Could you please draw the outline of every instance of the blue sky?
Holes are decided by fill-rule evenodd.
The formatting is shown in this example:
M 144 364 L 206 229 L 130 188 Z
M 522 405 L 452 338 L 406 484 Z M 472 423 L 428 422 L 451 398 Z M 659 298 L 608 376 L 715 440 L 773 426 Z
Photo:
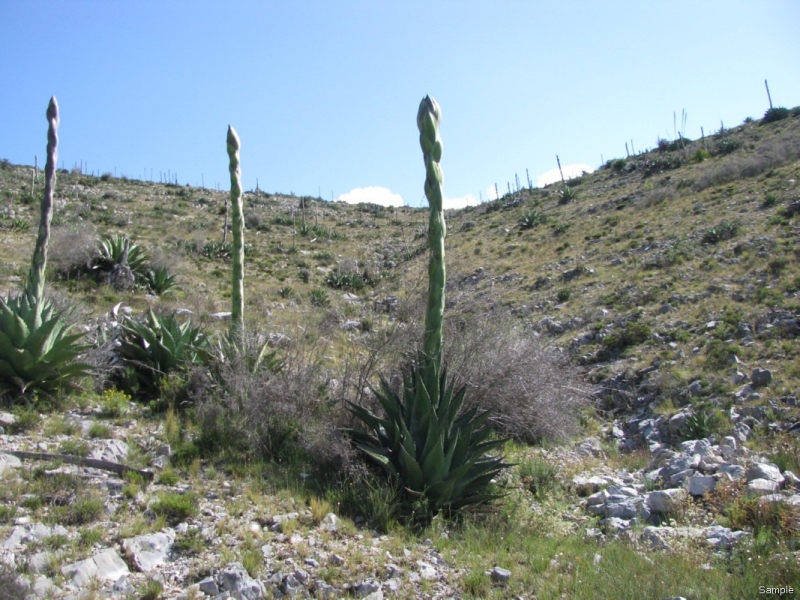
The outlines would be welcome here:
M 177 174 L 179 183 L 229 189 L 225 135 L 230 123 L 242 139 L 242 167 L 245 188 L 296 194 L 424 206 L 424 170 L 415 122 L 419 100 L 428 93 L 441 104 L 445 191 L 450 207 L 493 197 L 496 182 L 502 195 L 517 175 L 523 185 L 556 167 L 557 153 L 564 165 L 599 166 L 602 159 L 625 157 L 625 142 L 639 151 L 675 136 L 674 115 L 688 114 L 684 135 L 690 138 L 739 123 L 746 117 L 760 118 L 769 106 L 763 81 L 768 79 L 775 106 L 800 106 L 800 3 L 796 0 L 630 0 L 594 1 L 427 0 L 209 2 L 204 0 L 70 1 L 0 0 L 0 157 L 21 165 L 43 160 L 46 138 L 45 110 L 50 96 L 57 95 L 61 111 L 59 166 L 70 168 L 83 162 L 88 171 L 158 179 L 159 172 Z

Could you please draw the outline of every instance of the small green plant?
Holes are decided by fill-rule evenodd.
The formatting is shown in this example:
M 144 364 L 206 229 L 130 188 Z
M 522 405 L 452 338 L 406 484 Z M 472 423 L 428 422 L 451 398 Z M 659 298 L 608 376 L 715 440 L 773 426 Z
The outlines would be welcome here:
M 728 221 L 724 221 L 715 226 L 707 229 L 706 229 L 703 234 L 701 241 L 704 244 L 716 244 L 722 241 L 733 238 L 738 232 L 740 227 L 740 223 Z
M 727 137 L 720 140 L 716 143 L 716 147 L 715 152 L 720 155 L 726 155 L 731 153 L 737 150 L 741 147 L 741 143 L 737 140 L 732 139 Z
M 116 267 L 122 265 L 125 258 L 125 263 L 135 276 L 141 276 L 144 272 L 144 268 L 148 258 L 143 248 L 121 234 L 102 239 L 98 247 L 99 255 L 95 261 L 94 268 L 101 272 L 109 273 Z
M 151 504 L 150 509 L 157 515 L 165 517 L 167 523 L 174 526 L 182 522 L 195 515 L 197 511 L 197 499 L 195 494 L 191 493 L 182 494 L 180 493 L 167 493 L 159 496 L 157 500 Z
M 519 221 L 520 230 L 524 230 L 531 229 L 546 222 L 547 218 L 544 214 L 537 210 L 528 210 Z
M 570 202 L 574 201 L 578 199 L 578 192 L 574 189 L 565 184 L 563 184 L 556 192 L 559 204 L 566 204 Z
M 560 304 L 569 300 L 571 296 L 571 290 L 567 289 L 568 288 L 563 288 L 557 292 L 557 299 Z
M 623 171 L 627 163 L 626 159 L 612 159 L 606 163 L 611 169 L 613 171 L 617 173 Z
M 142 282 L 150 292 L 158 296 L 162 296 L 175 291 L 178 287 L 175 275 L 170 274 L 168 269 L 163 266 L 158 266 L 146 270 L 142 275 Z
M 762 207 L 767 208 L 773 207 L 777 204 L 778 200 L 778 196 L 773 193 L 767 193 L 764 198 L 762 205 Z
M 523 483 L 533 496 L 541 500 L 549 494 L 559 489 L 560 485 L 557 478 L 558 470 L 556 466 L 551 463 L 539 458 L 532 458 L 521 463 L 519 469 L 520 476 Z
M 782 107 L 772 107 L 766 111 L 763 118 L 761 122 L 762 125 L 770 123 L 789 118 L 790 116 L 790 112 L 788 108 Z
M 78 526 L 90 523 L 96 520 L 102 515 L 104 506 L 100 498 L 94 496 L 80 497 L 80 496 L 71 503 L 65 506 L 51 506 L 49 517 L 52 521 L 63 525 Z
M 176 485 L 180 480 L 180 476 L 174 471 L 170 469 L 161 472 L 158 477 L 156 483 L 169 486 Z
M 95 420 L 92 423 L 88 431 L 88 437 L 95 439 L 108 439 L 112 437 L 111 428 L 105 424 Z
M 233 249 L 232 243 L 228 242 L 208 241 L 203 247 L 201 253 L 202 255 L 212 259 L 228 259 L 232 255 Z
M 711 154 L 705 149 L 701 148 L 696 151 L 692 156 L 691 160 L 695 163 L 699 163 L 711 158 Z
M 361 290 L 368 284 L 363 276 L 355 272 L 347 271 L 343 271 L 338 269 L 330 272 L 326 277 L 325 282 L 331 288 L 338 289 Z
M 553 231 L 554 235 L 559 236 L 557 235 L 562 235 L 567 232 L 570 227 L 571 223 L 560 223 L 553 226 Z
M 681 432 L 684 439 L 689 440 L 697 440 L 702 439 L 710 435 L 712 428 L 712 412 L 707 409 L 700 409 L 692 413 L 686 420 L 683 428 Z
M 321 289 L 316 289 L 311 291 L 309 295 L 310 299 L 312 305 L 318 307 L 326 307 L 330 306 L 330 299 L 326 291 Z
M 58 450 L 60 454 L 72 455 L 74 456 L 85 457 L 89 455 L 90 449 L 89 444 L 82 440 L 72 439 L 68 439 L 61 443 Z
M 182 554 L 190 556 L 200 554 L 206 548 L 207 544 L 200 528 L 188 528 L 185 532 L 177 535 L 173 546 L 176 551 Z
M 145 392 L 153 394 L 159 389 L 160 381 L 165 375 L 173 371 L 182 371 L 195 364 L 209 359 L 211 355 L 209 340 L 199 328 L 192 326 L 190 319 L 180 324 L 175 313 L 167 316 L 159 316 L 150 308 L 144 321 L 128 318 L 123 322 L 121 343 L 117 351 L 124 362 L 133 372 L 135 381 Z
M 131 397 L 124 392 L 114 389 L 105 389 L 100 398 L 100 409 L 103 416 L 111 418 L 117 418 L 125 415 L 129 408 Z
M 139 588 L 137 596 L 138 600 L 159 600 L 162 598 L 163 590 L 163 584 L 157 580 L 152 578 L 148 578 L 143 585 Z
M 278 292 L 281 298 L 288 299 L 293 294 L 293 290 L 292 288 L 288 286 L 284 286 Z

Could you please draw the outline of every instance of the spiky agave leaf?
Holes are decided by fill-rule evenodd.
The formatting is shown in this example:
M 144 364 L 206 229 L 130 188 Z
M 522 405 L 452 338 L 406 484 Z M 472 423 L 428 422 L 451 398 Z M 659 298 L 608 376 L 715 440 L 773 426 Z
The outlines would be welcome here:
M 98 247 L 99 255 L 97 267 L 103 271 L 110 271 L 117 265 L 121 264 L 125 252 L 126 244 L 128 244 L 127 265 L 134 274 L 141 275 L 144 273 L 144 267 L 148 257 L 144 249 L 121 234 L 116 235 L 102 239 Z
M 36 308 L 24 294 L 0 300 L 0 395 L 34 392 L 52 395 L 65 388 L 74 387 L 76 380 L 91 374 L 90 366 L 77 360 L 87 347 L 79 342 L 84 334 L 70 334 L 71 327 L 67 325 L 62 316 L 48 299 L 42 299 L 38 325 Z
M 485 491 L 491 479 L 507 465 L 501 457 L 488 454 L 504 445 L 506 440 L 489 440 L 492 431 L 486 423 L 489 412 L 479 413 L 473 409 L 460 414 L 465 392 L 464 388 L 457 390 L 448 382 L 445 370 L 440 373 L 424 355 L 404 378 L 402 397 L 395 392 L 385 380 L 381 378 L 381 390 L 372 390 L 383 409 L 384 416 L 378 416 L 364 408 L 351 403 L 350 411 L 364 423 L 368 431 L 348 430 L 355 445 L 393 477 L 397 477 L 408 494 L 414 498 L 424 498 L 430 515 L 444 511 L 454 511 L 470 505 L 484 503 L 498 497 Z M 440 390 L 438 396 L 431 397 L 427 391 L 432 388 Z M 430 380 L 431 376 L 438 378 L 434 386 Z
M 155 391 L 162 376 L 172 371 L 184 369 L 195 363 L 207 360 L 211 355 L 209 340 L 198 327 L 193 327 L 190 319 L 180 324 L 175 314 L 159 316 L 150 308 L 143 322 L 128 317 L 123 323 L 121 343 L 117 351 L 123 362 L 133 368 L 140 383 L 149 391 Z
M 169 273 L 169 271 L 166 267 L 160 266 L 146 270 L 142 276 L 145 284 L 150 291 L 159 296 L 164 295 L 171 292 L 177 288 L 176 276 Z

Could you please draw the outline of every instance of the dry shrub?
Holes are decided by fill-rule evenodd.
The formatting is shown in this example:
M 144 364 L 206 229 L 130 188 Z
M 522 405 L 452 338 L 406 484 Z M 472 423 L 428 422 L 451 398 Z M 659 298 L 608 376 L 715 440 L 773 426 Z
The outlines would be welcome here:
M 576 371 L 566 356 L 555 348 L 547 345 L 530 330 L 524 329 L 507 318 L 488 319 L 481 315 L 471 315 L 460 320 L 446 322 L 445 334 L 448 345 L 445 352 L 445 361 L 457 387 L 463 385 L 467 387 L 466 406 L 493 410 L 492 422 L 499 433 L 530 443 L 545 440 L 562 440 L 578 432 L 578 415 L 586 400 L 586 391 L 581 388 Z
M 245 351 L 212 365 L 213 375 L 207 385 L 196 388 L 192 394 L 202 432 L 201 442 L 211 446 L 210 450 L 226 449 L 256 458 L 305 463 L 322 474 L 334 475 L 348 469 L 353 464 L 350 444 L 341 431 L 341 411 L 327 398 L 328 378 L 313 345 L 294 344 L 278 358 L 281 366 L 255 368 L 255 362 L 264 342 L 252 333 L 245 342 Z
M 24 600 L 31 596 L 30 588 L 27 583 L 13 568 L 6 564 L 0 563 L 0 600 Z
M 659 188 L 647 192 L 642 199 L 641 204 L 644 207 L 651 207 L 662 203 L 666 201 L 675 201 L 679 196 L 677 191 L 671 188 Z
M 577 432 L 579 409 L 586 403 L 587 394 L 580 384 L 578 374 L 565 355 L 542 341 L 537 335 L 512 316 L 465 306 L 460 312 L 450 311 L 445 313 L 443 360 L 456 387 L 466 386 L 465 408 L 493 409 L 492 422 L 498 433 L 529 443 L 567 438 Z M 337 389 L 339 400 L 348 400 L 380 412 L 368 386 L 376 386 L 380 372 L 397 392 L 402 384 L 402 369 L 416 354 L 422 339 L 422 310 L 425 301 L 415 295 L 401 306 L 392 330 L 372 336 L 359 358 L 342 371 L 341 385 Z
M 754 152 L 744 156 L 732 156 L 726 159 L 720 165 L 709 167 L 699 179 L 696 186 L 698 190 L 740 179 L 753 177 L 791 161 L 800 158 L 800 136 L 795 135 L 775 140 L 771 140 L 759 145 Z
M 90 268 L 92 261 L 98 254 L 96 233 L 94 228 L 90 223 L 81 222 L 52 228 L 48 254 L 48 265 L 54 270 L 56 277 L 67 279 L 76 276 Z

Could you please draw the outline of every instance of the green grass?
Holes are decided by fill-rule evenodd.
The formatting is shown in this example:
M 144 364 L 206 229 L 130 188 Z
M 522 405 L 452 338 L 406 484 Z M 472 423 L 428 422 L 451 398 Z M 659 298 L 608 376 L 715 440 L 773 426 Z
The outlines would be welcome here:
M 163 516 L 170 525 L 176 525 L 195 515 L 197 511 L 197 498 L 195 494 L 191 493 L 182 494 L 178 493 L 166 493 L 159 495 L 157 500 L 151 504 L 150 509 L 158 516 Z

